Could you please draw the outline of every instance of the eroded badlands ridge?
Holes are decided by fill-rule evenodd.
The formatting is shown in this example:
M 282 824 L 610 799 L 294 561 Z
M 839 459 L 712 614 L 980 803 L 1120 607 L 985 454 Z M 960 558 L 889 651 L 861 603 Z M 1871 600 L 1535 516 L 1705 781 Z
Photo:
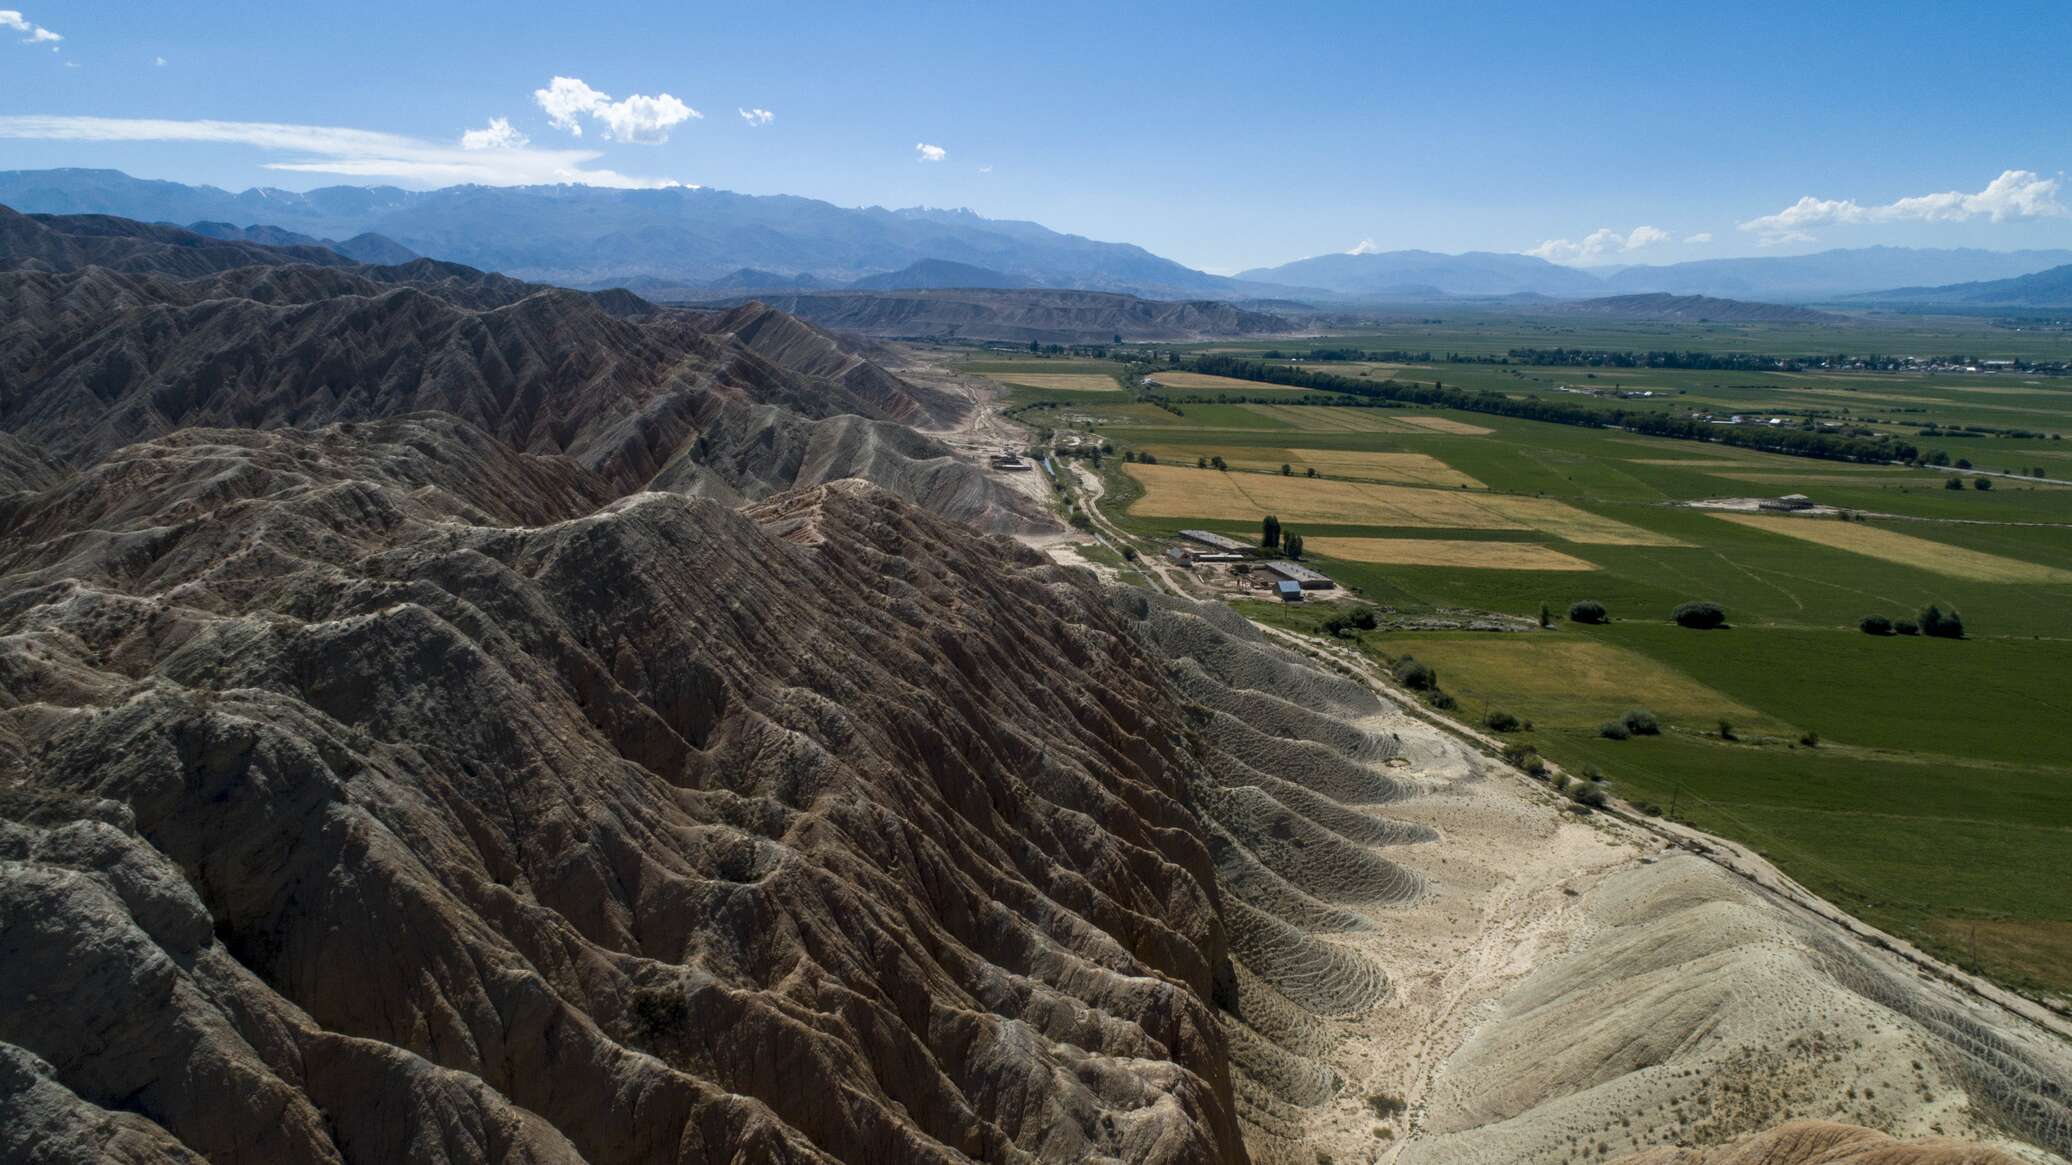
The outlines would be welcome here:
M 72 1129 L 93 1121 L 174 1158 L 173 1139 L 214 1160 L 815 1158 L 1237 1160 L 1241 1152 L 1212 997 L 1228 970 L 1211 860 L 1190 790 L 1188 727 L 1088 577 L 934 519 L 858 482 L 814 489 L 739 513 L 707 501 L 640 493 L 589 515 L 584 481 L 487 440 L 456 454 L 453 422 L 395 421 L 343 431 L 195 434 L 138 449 L 25 514 L 6 546 L 6 989 L 40 1005 L 6 1010 L 1 1039 L 44 1060 L 35 1112 Z

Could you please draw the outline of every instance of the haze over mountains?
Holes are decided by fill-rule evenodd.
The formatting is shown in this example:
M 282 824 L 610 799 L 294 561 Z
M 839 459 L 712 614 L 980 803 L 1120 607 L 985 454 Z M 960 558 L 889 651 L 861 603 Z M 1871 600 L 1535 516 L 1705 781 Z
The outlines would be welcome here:
M 1197 271 L 1127 243 L 1099 242 L 1025 222 L 988 219 L 966 210 L 845 208 L 803 197 L 745 195 L 710 189 L 618 190 L 579 186 L 402 188 L 335 186 L 303 192 L 257 189 L 238 192 L 130 177 L 115 170 L 65 170 L 0 172 L 0 203 L 26 212 L 106 214 L 228 231 L 258 228 L 251 241 L 318 244 L 328 239 L 353 259 L 394 263 L 408 251 L 531 280 L 580 287 L 619 286 L 672 299 L 708 292 L 1049 288 L 1123 292 L 1159 299 L 1292 299 L 1312 301 L 1406 301 L 1529 295 L 1569 298 L 1655 293 L 1804 303 L 1881 291 L 2008 279 L 2072 262 L 2072 250 L 2010 251 L 1868 247 L 1804 255 L 1703 260 L 1660 266 L 1582 269 L 1518 253 L 1405 251 L 1323 255 L 1225 277 Z

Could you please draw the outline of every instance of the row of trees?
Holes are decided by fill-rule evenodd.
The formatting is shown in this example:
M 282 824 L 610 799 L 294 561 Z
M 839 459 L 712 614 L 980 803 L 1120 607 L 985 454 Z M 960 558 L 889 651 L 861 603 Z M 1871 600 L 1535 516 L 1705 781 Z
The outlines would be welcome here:
M 1955 609 L 1945 612 L 1935 605 L 1930 605 L 1922 611 L 1917 620 L 1895 619 L 1880 614 L 1866 615 L 1858 625 L 1864 633 L 1875 636 L 1904 635 L 1924 635 L 1943 638 L 1960 639 L 1965 638 L 1965 627 L 1961 616 Z
M 1266 515 L 1262 521 L 1261 546 L 1269 551 L 1278 549 L 1289 559 L 1301 559 L 1303 548 L 1303 536 L 1292 532 L 1284 533 L 1280 520 L 1274 515 Z
M 1656 411 L 1600 410 L 1538 397 L 1519 399 L 1491 391 L 1362 379 L 1223 355 L 1197 356 L 1188 367 L 1201 373 L 1323 390 L 1380 402 L 1443 408 L 1592 428 L 1615 427 L 1646 435 L 1702 441 L 1810 457 L 1875 463 L 1914 460 L 1921 452 L 1909 442 L 1891 438 L 1866 439 L 1806 430 L 1717 426 L 1703 421 L 1672 416 Z

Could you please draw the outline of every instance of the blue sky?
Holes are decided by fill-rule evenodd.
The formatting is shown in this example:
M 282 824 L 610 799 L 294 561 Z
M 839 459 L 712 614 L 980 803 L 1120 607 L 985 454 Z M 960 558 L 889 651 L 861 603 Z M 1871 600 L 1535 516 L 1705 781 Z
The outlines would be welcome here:
M 0 11 L 0 169 L 79 165 L 223 186 L 444 185 L 454 173 L 505 182 L 571 172 L 607 181 L 669 180 L 855 204 L 957 206 L 1142 246 L 1223 273 L 1351 247 L 1534 251 L 1567 263 L 1653 262 L 1881 244 L 1994 247 L 2072 247 L 2072 90 L 2062 60 L 2072 36 L 2072 4 L 1075 4 L 351 4 L 2 0 L 25 7 Z M 461 134 L 509 125 L 463 152 Z

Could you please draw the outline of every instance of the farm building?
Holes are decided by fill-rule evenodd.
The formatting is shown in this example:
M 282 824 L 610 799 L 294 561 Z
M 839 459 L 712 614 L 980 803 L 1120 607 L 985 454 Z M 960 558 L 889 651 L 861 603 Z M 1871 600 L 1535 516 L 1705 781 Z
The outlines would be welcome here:
M 1250 545 L 1242 541 L 1206 530 L 1190 529 L 1178 531 L 1179 537 L 1222 551 L 1231 552 L 1244 552 L 1253 549 Z
M 1791 494 L 1774 499 L 1765 499 L 1759 502 L 1759 507 L 1766 510 L 1789 511 L 1798 511 L 1812 508 L 1815 502 L 1805 494 Z
M 1291 580 L 1283 580 L 1278 583 L 1276 588 L 1280 599 L 1284 602 L 1301 602 L 1305 598 L 1300 584 Z
M 1332 589 L 1335 584 L 1331 579 L 1319 572 L 1286 559 L 1280 559 L 1261 564 L 1261 568 L 1305 590 Z
M 1171 546 L 1166 551 L 1169 558 L 1180 565 L 1213 564 L 1223 564 L 1244 561 L 1248 556 L 1238 552 L 1200 551 L 1184 546 Z

